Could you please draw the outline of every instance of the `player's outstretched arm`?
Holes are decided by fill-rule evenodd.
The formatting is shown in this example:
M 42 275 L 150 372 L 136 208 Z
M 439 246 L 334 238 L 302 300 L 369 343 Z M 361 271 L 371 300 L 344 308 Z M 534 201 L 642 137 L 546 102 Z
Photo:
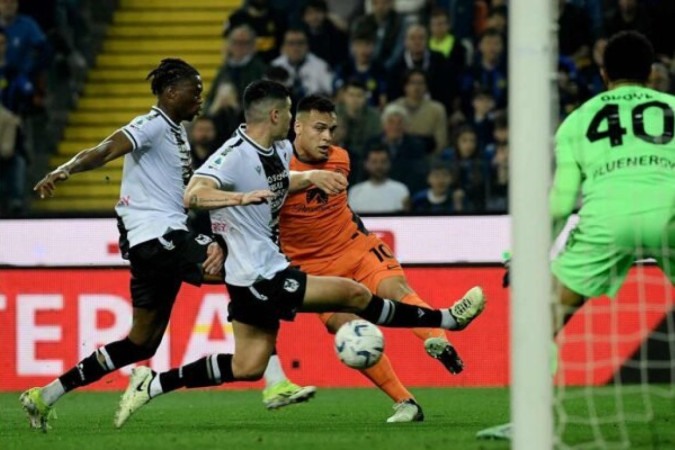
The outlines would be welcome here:
M 120 129 L 95 147 L 87 149 L 81 151 L 70 160 L 49 173 L 35 185 L 34 189 L 42 198 L 53 196 L 56 182 L 61 182 L 67 180 L 71 174 L 91 170 L 101 166 L 132 151 L 133 147 L 132 143 Z
M 219 189 L 219 183 L 213 178 L 195 175 L 190 181 L 185 191 L 184 198 L 184 207 L 197 210 L 209 210 L 233 206 L 242 206 L 252 204 L 261 204 L 274 197 L 274 194 L 268 190 L 258 190 L 244 193 L 227 191 Z
M 293 193 L 305 189 L 313 185 L 330 195 L 338 194 L 346 189 L 348 185 L 346 177 L 340 173 L 324 170 L 311 170 L 307 171 L 290 171 L 289 193 Z

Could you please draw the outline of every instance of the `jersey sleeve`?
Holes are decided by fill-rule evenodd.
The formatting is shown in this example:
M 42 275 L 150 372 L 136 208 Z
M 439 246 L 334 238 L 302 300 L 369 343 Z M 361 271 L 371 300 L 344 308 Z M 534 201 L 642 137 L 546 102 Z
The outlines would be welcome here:
M 142 151 L 149 150 L 152 146 L 152 142 L 162 133 L 162 127 L 161 120 L 148 119 L 147 116 L 142 116 L 135 119 L 121 129 L 121 130 L 132 143 L 133 149 L 132 151 Z
M 204 164 L 194 172 L 194 176 L 201 176 L 213 179 L 217 182 L 220 188 L 227 191 L 231 191 L 235 189 L 235 182 L 237 174 L 243 171 L 242 163 L 241 152 L 228 147 L 223 147 L 210 156 Z
M 350 173 L 350 159 L 347 150 L 337 147 L 336 146 L 337 152 L 337 156 L 334 160 L 335 168 L 334 170 L 348 178 Z
M 551 216 L 555 219 L 559 219 L 567 217 L 573 211 L 577 198 L 582 179 L 582 173 L 580 165 L 575 156 L 575 143 L 579 138 L 577 135 L 579 132 L 570 121 L 562 125 L 556 135 L 556 167 L 553 184 L 549 197 L 549 205 Z

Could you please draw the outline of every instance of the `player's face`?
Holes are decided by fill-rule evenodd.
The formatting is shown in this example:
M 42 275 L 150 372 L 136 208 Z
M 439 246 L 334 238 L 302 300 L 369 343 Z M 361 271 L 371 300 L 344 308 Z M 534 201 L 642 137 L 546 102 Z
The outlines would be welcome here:
M 172 97 L 176 110 L 180 116 L 180 120 L 191 121 L 194 117 L 198 115 L 201 109 L 203 85 L 200 77 L 198 75 L 193 79 L 176 84 L 173 88 Z
M 337 117 L 335 113 L 326 113 L 313 110 L 308 113 L 303 113 L 296 123 L 295 129 L 296 135 L 296 145 L 302 156 L 313 161 L 324 161 L 328 159 L 329 155 L 329 148 L 333 140 L 333 135 L 337 126 Z

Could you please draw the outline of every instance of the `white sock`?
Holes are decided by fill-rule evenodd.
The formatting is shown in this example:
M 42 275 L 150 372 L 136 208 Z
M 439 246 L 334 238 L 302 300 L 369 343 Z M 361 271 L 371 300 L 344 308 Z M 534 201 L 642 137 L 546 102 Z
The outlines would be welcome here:
M 163 393 L 163 389 L 161 385 L 160 378 L 159 374 L 155 374 L 155 375 L 150 384 L 149 388 L 149 392 L 150 398 L 153 398 Z
M 41 392 L 41 396 L 43 400 L 46 404 L 50 406 L 54 404 L 59 398 L 65 394 L 65 390 L 60 380 L 57 378 L 49 384 L 42 388 Z
M 449 330 L 454 330 L 458 328 L 458 325 L 454 317 L 450 313 L 449 309 L 441 309 L 441 328 Z
M 264 377 L 266 385 L 266 387 L 270 387 L 286 380 L 287 378 L 283 370 L 279 357 L 275 354 L 270 357 L 268 363 L 267 367 L 264 373 Z

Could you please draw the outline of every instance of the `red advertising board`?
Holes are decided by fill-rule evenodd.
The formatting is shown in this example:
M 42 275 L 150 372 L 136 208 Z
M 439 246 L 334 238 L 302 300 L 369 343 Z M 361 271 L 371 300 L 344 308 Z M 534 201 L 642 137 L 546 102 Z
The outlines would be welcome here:
M 101 345 L 125 337 L 131 321 L 131 308 L 128 291 L 129 276 L 127 268 L 109 269 L 22 269 L 0 270 L 0 365 L 3 375 L 0 379 L 0 391 L 13 391 L 47 383 Z M 466 331 L 448 334 L 465 361 L 466 370 L 458 376 L 450 376 L 440 364 L 426 356 L 421 341 L 408 330 L 385 330 L 386 350 L 401 380 L 409 386 L 503 386 L 508 384 L 508 291 L 501 287 L 502 268 L 407 268 L 410 283 L 422 297 L 435 306 L 450 305 L 469 287 L 476 284 L 482 285 L 488 298 L 488 309 Z M 581 315 L 570 323 L 566 335 L 570 343 L 562 351 L 565 362 L 565 382 L 573 384 L 604 383 L 627 356 L 632 353 L 673 304 L 672 288 L 656 269 L 649 268 L 632 276 L 616 302 L 626 306 L 619 309 L 620 328 L 613 328 L 609 313 L 611 303 L 605 299 L 594 300 L 590 313 L 596 325 L 588 329 L 587 315 Z M 184 285 L 179 295 L 168 332 L 156 355 L 149 363 L 157 371 L 186 363 L 210 353 L 231 353 L 234 349 L 231 328 L 226 319 L 228 296 L 223 286 L 207 286 L 200 288 Z M 342 365 L 334 355 L 332 337 L 325 332 L 319 320 L 311 314 L 300 314 L 294 323 L 284 323 L 281 329 L 278 350 L 288 375 L 297 383 L 324 386 L 370 386 L 361 374 Z M 100 390 L 116 390 L 125 386 L 130 368 L 108 376 L 89 388 Z M 613 363 L 589 377 L 578 370 L 588 358 L 594 359 L 607 357 Z M 634 337 L 622 340 L 619 346 L 609 344 L 605 334 L 616 330 Z M 593 345 L 579 343 L 575 336 L 590 336 Z M 229 385 L 230 387 L 260 386 L 255 383 Z M 650 282 L 637 283 L 639 278 Z M 602 339 L 594 339 L 593 332 Z

